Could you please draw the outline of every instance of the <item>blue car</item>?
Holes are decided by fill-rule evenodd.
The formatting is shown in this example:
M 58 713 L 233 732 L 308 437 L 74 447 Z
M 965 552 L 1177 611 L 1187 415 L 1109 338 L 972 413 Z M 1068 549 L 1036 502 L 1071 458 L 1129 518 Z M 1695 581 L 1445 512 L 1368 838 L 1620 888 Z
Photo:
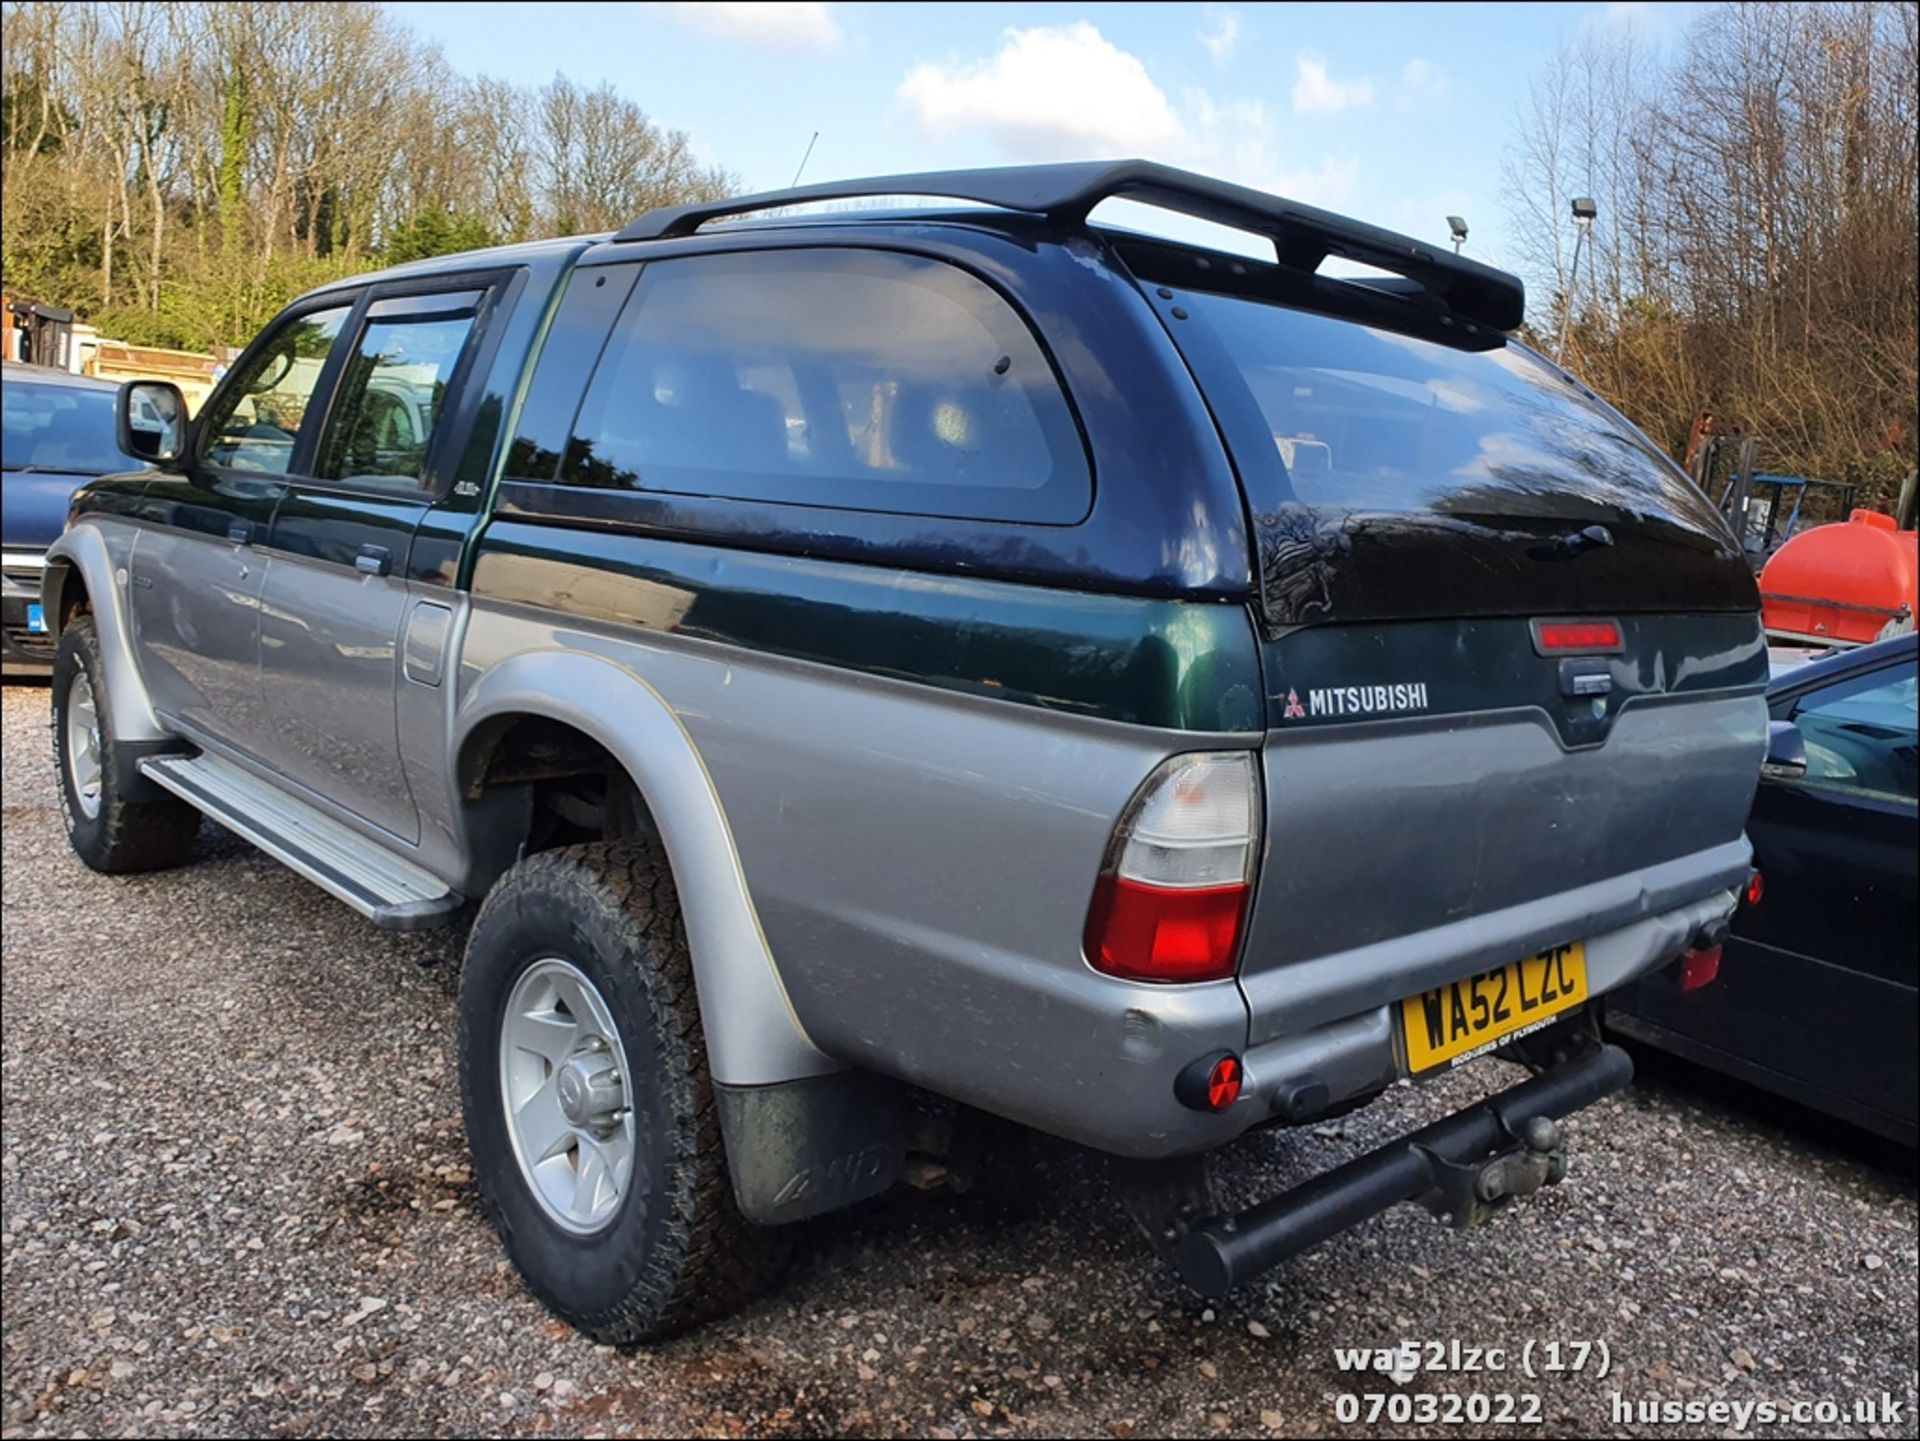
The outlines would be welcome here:
M 1612 1000 L 1607 1019 L 1617 1031 L 1913 1147 L 1916 1137 L 1916 954 L 1917 811 L 1920 807 L 1919 639 L 1911 633 L 1802 664 L 1777 667 L 1767 695 L 1773 730 L 1770 752 L 1748 824 L 1757 873 L 1734 917 L 1717 984 L 1690 989 L 1679 969 L 1651 973 Z
M 0 483 L 0 577 L 0 667 L 7 677 L 50 674 L 54 651 L 39 597 L 45 550 L 62 530 L 73 491 L 102 474 L 144 467 L 146 462 L 121 450 L 116 441 L 114 403 L 117 384 L 41 367 L 7 364 L 0 387 L 4 413 L 0 460 L 5 482 Z

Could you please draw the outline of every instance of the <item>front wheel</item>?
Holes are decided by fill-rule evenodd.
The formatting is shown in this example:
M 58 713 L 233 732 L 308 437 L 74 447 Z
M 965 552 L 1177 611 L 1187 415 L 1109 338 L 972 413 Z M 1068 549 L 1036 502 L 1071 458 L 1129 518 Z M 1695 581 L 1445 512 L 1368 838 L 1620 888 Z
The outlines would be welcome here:
M 201 825 L 201 814 L 186 802 L 165 793 L 144 801 L 124 796 L 100 645 L 92 616 L 75 616 L 62 630 L 52 673 L 53 739 L 69 836 L 74 850 L 91 869 L 107 873 L 134 873 L 178 865 L 189 856 Z
M 488 895 L 470 935 L 460 994 L 460 1069 L 466 1126 L 482 1203 L 529 1288 L 554 1312 L 597 1340 L 618 1344 L 656 1338 L 738 1308 L 773 1281 L 787 1248 L 785 1233 L 748 1224 L 735 1205 L 710 1083 L 692 970 L 669 868 L 657 846 L 621 843 L 582 845 L 535 855 L 515 865 Z

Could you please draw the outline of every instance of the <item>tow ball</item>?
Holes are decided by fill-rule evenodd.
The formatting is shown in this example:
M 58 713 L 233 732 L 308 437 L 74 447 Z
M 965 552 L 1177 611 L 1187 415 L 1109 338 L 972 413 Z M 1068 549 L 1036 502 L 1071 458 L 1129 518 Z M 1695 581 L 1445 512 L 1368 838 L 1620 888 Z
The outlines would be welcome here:
M 1516 1147 L 1477 1163 L 1459 1164 L 1422 1145 L 1409 1147 L 1423 1157 L 1434 1180 L 1434 1188 L 1419 1198 L 1420 1204 L 1456 1230 L 1466 1230 L 1485 1224 L 1512 1202 L 1563 1180 L 1568 1170 L 1564 1128 L 1552 1118 L 1538 1114 L 1521 1125 Z

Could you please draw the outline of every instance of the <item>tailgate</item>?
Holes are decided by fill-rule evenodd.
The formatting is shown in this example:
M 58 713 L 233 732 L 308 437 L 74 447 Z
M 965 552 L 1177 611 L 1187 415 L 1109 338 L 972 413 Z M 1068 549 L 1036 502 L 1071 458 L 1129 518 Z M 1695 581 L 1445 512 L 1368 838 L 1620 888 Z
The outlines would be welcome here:
M 1252 1017 L 1251 1045 L 1356 1013 L 1562 942 L 1584 939 L 1739 882 L 1748 856 L 1742 832 L 1765 742 L 1765 646 L 1755 615 L 1622 616 L 1619 654 L 1569 659 L 1539 653 L 1527 620 L 1426 620 L 1387 625 L 1307 627 L 1264 644 L 1270 728 L 1264 750 L 1266 847 L 1240 973 Z M 1607 678 L 1606 693 L 1565 694 L 1566 668 Z
M 1360 323 L 1319 307 L 1319 294 L 1278 263 L 1218 290 L 1156 287 L 1153 301 L 1188 362 L 1231 454 L 1250 518 L 1267 703 L 1265 848 L 1239 971 L 1256 1046 L 1724 893 L 1744 880 L 1749 853 L 1742 831 L 1765 747 L 1767 666 L 1754 580 L 1734 536 L 1701 492 L 1616 410 L 1520 344 L 1415 303 Z

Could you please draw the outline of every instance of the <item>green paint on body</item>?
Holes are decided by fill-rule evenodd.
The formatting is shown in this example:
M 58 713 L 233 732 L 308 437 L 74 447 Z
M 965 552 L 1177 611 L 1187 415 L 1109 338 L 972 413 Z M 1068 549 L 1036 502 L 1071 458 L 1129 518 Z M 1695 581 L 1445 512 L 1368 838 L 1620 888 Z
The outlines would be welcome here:
M 632 625 L 1073 714 L 1170 729 L 1249 733 L 1262 730 L 1263 700 L 1256 635 L 1245 605 L 1089 594 L 955 575 L 941 575 L 495 520 L 477 550 L 472 573 L 472 594 L 599 622 Z

